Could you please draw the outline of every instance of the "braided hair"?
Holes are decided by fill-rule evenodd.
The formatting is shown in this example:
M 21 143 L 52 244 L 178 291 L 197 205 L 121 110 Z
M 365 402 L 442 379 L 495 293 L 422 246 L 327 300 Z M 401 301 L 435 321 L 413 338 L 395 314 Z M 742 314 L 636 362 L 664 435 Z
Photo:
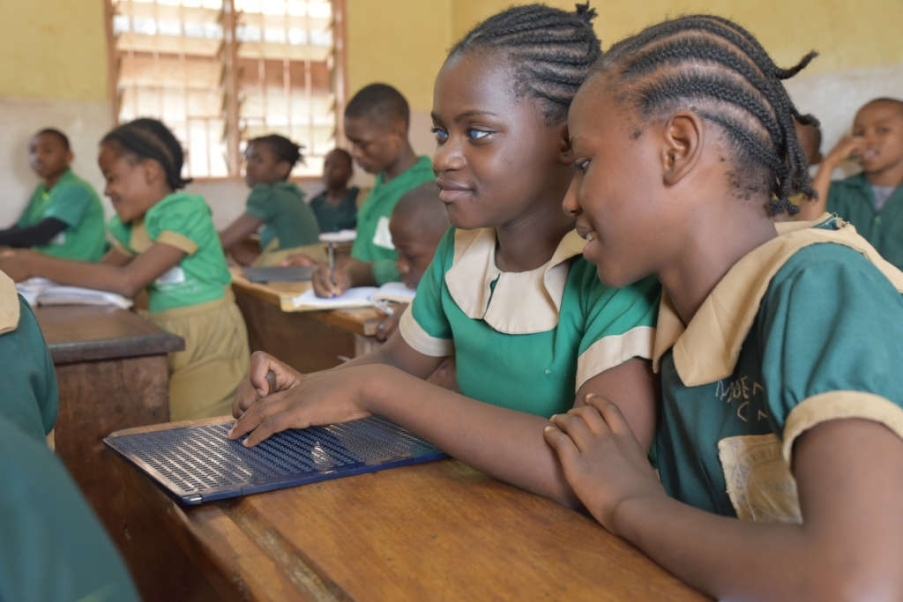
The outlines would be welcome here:
M 132 154 L 140 160 L 152 159 L 158 162 L 164 170 L 168 186 L 173 190 L 180 190 L 193 180 L 180 177 L 185 159 L 181 145 L 172 132 L 159 120 L 148 118 L 140 118 L 117 127 L 104 136 L 99 144 L 113 146 L 120 152 Z
M 660 23 L 614 45 L 597 64 L 595 70 L 615 75 L 614 90 L 620 100 L 625 101 L 644 119 L 661 116 L 681 108 L 690 108 L 705 119 L 717 124 L 725 134 L 734 155 L 734 168 L 730 174 L 731 182 L 740 197 L 748 199 L 766 192 L 771 197 L 767 209 L 770 214 L 799 212 L 789 200 L 791 196 L 801 193 L 811 198 L 815 196 L 808 173 L 806 156 L 798 141 L 793 120 L 805 125 L 819 125 L 815 116 L 801 114 L 790 99 L 782 83 L 803 69 L 817 54 L 811 51 L 791 69 L 779 68 L 752 34 L 729 20 L 710 15 L 691 15 Z
M 257 137 L 248 141 L 249 146 L 253 144 L 257 145 L 264 144 L 268 145 L 279 162 L 285 161 L 290 165 L 288 174 L 299 161 L 303 161 L 303 156 L 301 151 L 304 147 L 295 143 L 289 139 L 278 134 L 268 134 L 268 135 Z
M 468 51 L 479 49 L 499 49 L 505 51 L 514 68 L 515 93 L 518 98 L 531 97 L 539 102 L 547 123 L 556 124 L 565 121 L 572 100 L 593 64 L 601 54 L 600 41 L 590 24 L 596 13 L 588 4 L 577 4 L 574 13 L 538 4 L 515 6 L 492 16 L 477 25 L 454 46 L 449 54 L 449 60 Z

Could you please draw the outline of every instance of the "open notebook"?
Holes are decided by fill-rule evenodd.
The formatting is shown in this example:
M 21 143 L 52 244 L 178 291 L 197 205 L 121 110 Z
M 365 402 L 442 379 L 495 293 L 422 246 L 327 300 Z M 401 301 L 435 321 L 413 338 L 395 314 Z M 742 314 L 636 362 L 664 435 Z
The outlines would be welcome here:
M 145 427 L 114 432 L 103 440 L 106 445 L 151 477 L 180 503 L 189 505 L 224 499 L 444 458 L 443 452 L 390 422 L 376 416 L 341 424 L 285 431 L 275 435 L 253 448 L 246 448 L 238 441 L 229 440 L 225 435 L 235 421 L 224 417 L 221 421 L 169 426 L 148 431 Z
M 18 293 L 32 306 L 63 305 L 110 305 L 127 309 L 133 305 L 131 300 L 115 293 L 79 287 L 58 285 L 49 280 L 41 278 L 33 278 L 16 284 Z
M 392 301 L 402 303 L 409 303 L 413 300 L 416 290 L 408 289 L 403 283 L 394 282 L 385 284 L 380 287 L 357 287 L 349 289 L 339 296 L 331 298 L 318 298 L 312 289 L 290 299 L 295 311 L 316 310 L 341 309 L 367 307 L 372 307 L 383 301 Z

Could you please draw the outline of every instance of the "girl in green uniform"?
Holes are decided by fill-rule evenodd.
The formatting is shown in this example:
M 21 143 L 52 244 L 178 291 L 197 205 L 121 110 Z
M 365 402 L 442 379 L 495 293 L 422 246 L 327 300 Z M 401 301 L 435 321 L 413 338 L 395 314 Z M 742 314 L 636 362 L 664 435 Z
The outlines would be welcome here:
M 453 228 L 443 238 L 396 333 L 378 350 L 331 371 L 304 376 L 264 353 L 253 356 L 250 376 L 238 393 L 234 412 L 241 417 L 230 435 L 236 438 L 251 433 L 244 443 L 252 446 L 278 430 L 380 414 L 428 439 L 452 455 L 492 475 L 567 503 L 575 501 L 550 450 L 541 437 L 549 415 L 566 410 L 592 392 L 616 399 L 636 423 L 651 424 L 655 403 L 649 360 L 658 287 L 653 280 L 619 290 L 603 285 L 580 254 L 583 244 L 573 231 L 573 219 L 560 208 L 572 174 L 565 115 L 574 93 L 600 51 L 587 7 L 572 13 L 539 5 L 510 8 L 478 25 L 451 52 L 435 81 L 433 119 L 437 145 L 432 167 Z M 455 355 L 459 395 L 423 381 L 447 358 Z M 275 389 L 270 389 L 265 375 L 275 372 Z M 647 442 L 652 436 L 651 426 L 639 433 Z
M 185 339 L 186 350 L 170 354 L 170 411 L 172 420 L 205 417 L 228 413 L 232 394 L 245 373 L 248 357 L 246 328 L 230 291 L 231 279 L 209 209 L 203 197 L 179 191 L 190 181 L 180 177 L 184 159 L 181 146 L 167 126 L 154 119 L 138 119 L 115 128 L 101 140 L 98 162 L 107 184 L 105 190 L 117 214 L 107 224 L 115 244 L 99 264 L 63 260 L 24 250 L 0 258 L 0 268 L 17 280 L 40 275 L 58 283 L 109 291 L 132 298 L 145 289 L 148 294 L 148 319 Z

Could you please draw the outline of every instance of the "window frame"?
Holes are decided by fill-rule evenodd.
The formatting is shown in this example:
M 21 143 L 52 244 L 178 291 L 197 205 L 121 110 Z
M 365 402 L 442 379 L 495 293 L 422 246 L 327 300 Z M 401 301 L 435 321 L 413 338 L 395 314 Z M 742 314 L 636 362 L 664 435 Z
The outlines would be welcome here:
M 231 175 L 193 177 L 193 181 L 199 183 L 212 182 L 242 181 L 241 166 L 241 136 L 239 128 L 239 79 L 236 71 L 238 62 L 238 45 L 234 41 L 236 30 L 236 15 L 234 9 L 223 13 L 223 28 L 232 40 L 224 40 L 225 108 L 227 163 Z M 337 144 L 344 139 L 344 125 L 342 117 L 347 100 L 348 81 L 347 76 L 347 0 L 330 0 L 333 19 L 333 72 L 335 103 L 335 139 Z M 107 48 L 108 96 L 113 127 L 120 125 L 117 101 L 119 91 L 116 40 L 113 27 L 115 12 L 112 0 L 103 0 Z M 292 176 L 289 180 L 300 183 L 311 183 L 320 181 L 320 175 Z M 231 8 L 233 0 L 223 0 L 229 3 Z

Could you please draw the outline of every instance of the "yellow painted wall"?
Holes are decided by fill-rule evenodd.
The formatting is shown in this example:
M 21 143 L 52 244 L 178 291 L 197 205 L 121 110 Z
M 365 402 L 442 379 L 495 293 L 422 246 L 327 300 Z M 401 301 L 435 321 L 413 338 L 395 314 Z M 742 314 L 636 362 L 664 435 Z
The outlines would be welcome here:
M 103 0 L 1 0 L 0 5 L 0 56 L 3 64 L 0 70 L 0 96 L 40 98 L 81 101 L 102 101 L 108 98 L 106 41 Z
M 590 0 L 600 13 L 594 24 L 605 48 L 622 38 L 664 18 L 699 12 L 709 12 L 733 19 L 751 31 L 780 66 L 789 66 L 811 49 L 819 50 L 820 56 L 805 73 L 840 71 L 855 68 L 885 66 L 903 63 L 903 40 L 899 31 L 903 20 L 903 1 L 895 0 L 700 0 Z M 508 0 L 452 0 L 452 37 L 455 41 L 480 20 L 513 4 Z M 570 10 L 575 5 L 575 0 L 547 0 L 547 4 Z
M 760 0 L 756 2 L 741 0 L 608 0 L 595 3 L 601 14 L 595 23 L 605 46 L 663 17 L 705 10 L 733 18 L 751 30 L 780 64 L 790 64 L 813 47 L 822 53 L 806 73 L 840 71 L 854 68 L 892 65 L 903 62 L 903 50 L 899 30 L 903 17 L 903 3 L 899 0 Z M 103 0 L 5 0 L 0 3 L 0 56 L 4 57 L 0 75 L 0 96 L 98 101 L 107 99 L 106 41 L 103 20 Z M 350 93 L 371 81 L 386 81 L 404 90 L 415 110 L 428 110 L 431 104 L 431 82 L 450 45 L 477 21 L 511 4 L 511 0 L 348 0 L 348 72 Z M 549 0 L 550 5 L 571 8 L 575 0 Z
M 403 92 L 414 110 L 428 111 L 432 105 L 432 84 L 450 46 L 451 34 L 451 7 L 453 0 L 347 0 L 348 64 L 349 95 L 368 83 L 379 81 L 391 84 Z

